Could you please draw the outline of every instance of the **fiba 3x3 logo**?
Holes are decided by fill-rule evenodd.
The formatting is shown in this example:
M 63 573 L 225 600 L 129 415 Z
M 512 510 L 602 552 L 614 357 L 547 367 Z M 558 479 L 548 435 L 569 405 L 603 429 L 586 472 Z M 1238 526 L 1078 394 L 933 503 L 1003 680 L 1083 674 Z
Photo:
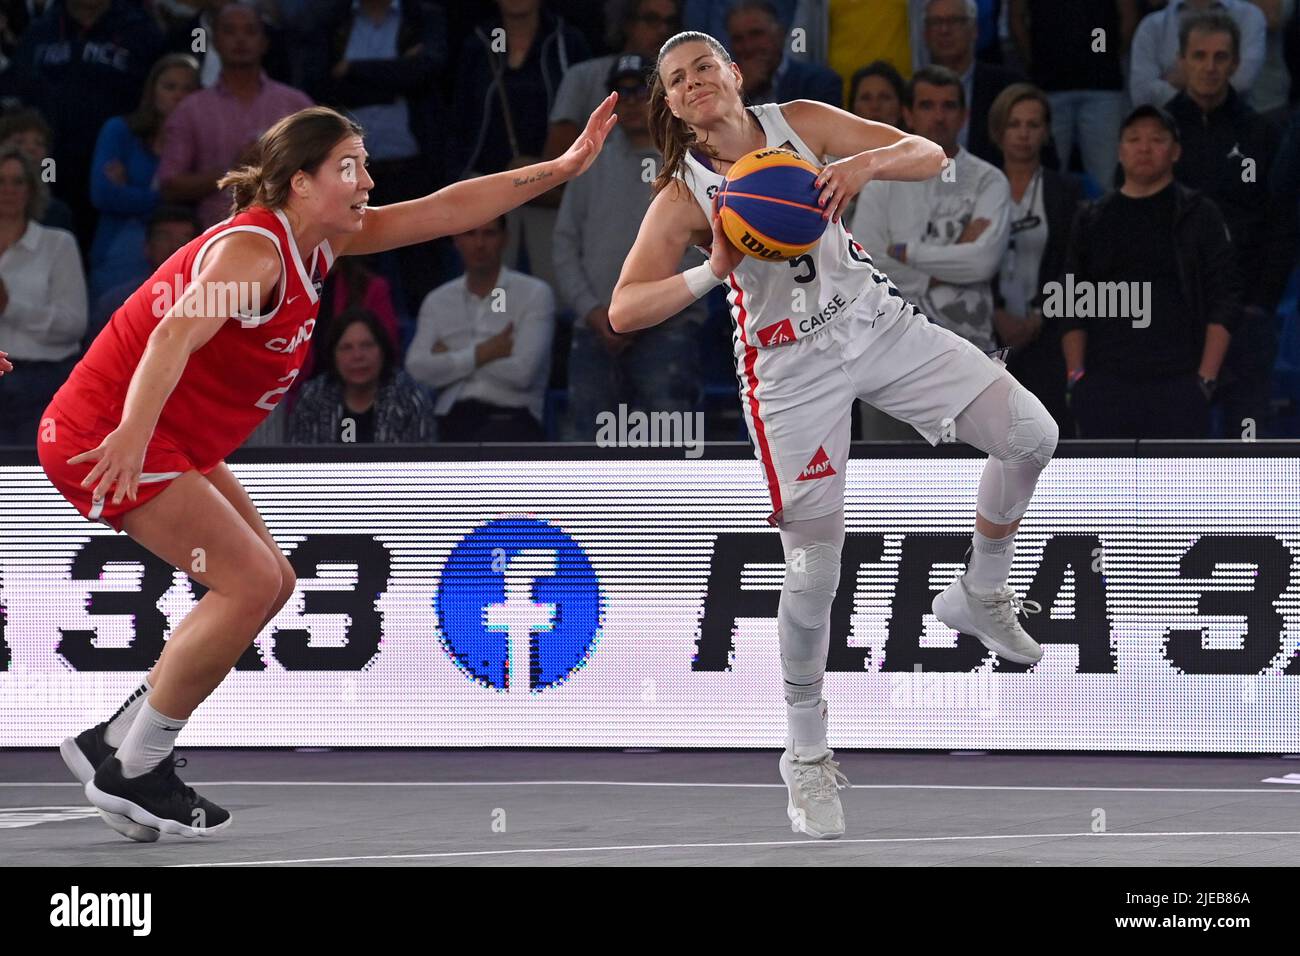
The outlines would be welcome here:
M 603 601 L 598 579 L 585 553 L 569 535 L 545 521 L 528 518 L 506 518 L 489 521 L 463 538 L 452 550 L 444 565 L 434 602 L 443 646 L 467 676 L 488 687 L 518 693 L 536 692 L 560 684 L 587 661 L 595 645 L 603 615 Z

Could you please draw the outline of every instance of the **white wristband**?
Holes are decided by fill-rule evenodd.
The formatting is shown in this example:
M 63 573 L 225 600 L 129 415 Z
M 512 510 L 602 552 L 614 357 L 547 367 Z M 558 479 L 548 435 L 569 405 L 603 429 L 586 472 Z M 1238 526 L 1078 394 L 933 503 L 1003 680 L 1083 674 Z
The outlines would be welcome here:
M 685 280 L 688 288 L 696 299 L 699 299 L 715 287 L 726 281 L 715 276 L 708 262 L 706 262 L 685 271 L 681 274 Z

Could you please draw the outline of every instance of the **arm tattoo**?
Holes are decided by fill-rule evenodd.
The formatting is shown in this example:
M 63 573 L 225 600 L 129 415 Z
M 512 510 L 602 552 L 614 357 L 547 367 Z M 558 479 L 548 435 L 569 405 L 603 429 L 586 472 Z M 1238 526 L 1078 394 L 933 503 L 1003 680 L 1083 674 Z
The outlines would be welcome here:
M 552 173 L 548 171 L 542 171 L 527 177 L 516 177 L 513 181 L 513 185 L 517 187 L 527 185 L 551 177 Z

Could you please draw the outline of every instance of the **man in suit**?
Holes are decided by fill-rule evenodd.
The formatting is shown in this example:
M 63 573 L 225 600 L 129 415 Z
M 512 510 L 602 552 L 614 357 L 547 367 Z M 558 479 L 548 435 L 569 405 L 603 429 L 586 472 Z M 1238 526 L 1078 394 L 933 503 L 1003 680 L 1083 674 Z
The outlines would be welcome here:
M 842 107 L 842 79 L 826 66 L 794 60 L 786 49 L 786 31 L 771 0 L 738 0 L 727 15 L 727 27 L 735 61 L 741 70 L 747 102 L 754 104 L 808 99 Z
M 978 7 L 975 0 L 929 0 L 924 9 L 924 37 L 930 62 L 950 69 L 961 78 L 969 108 L 967 121 L 959 135 L 958 143 L 973 155 L 995 165 L 1001 165 L 1000 152 L 989 136 L 988 119 L 992 103 L 1003 89 L 1015 82 L 1024 82 L 1025 78 L 1015 71 L 976 60 L 975 55 L 978 32 Z

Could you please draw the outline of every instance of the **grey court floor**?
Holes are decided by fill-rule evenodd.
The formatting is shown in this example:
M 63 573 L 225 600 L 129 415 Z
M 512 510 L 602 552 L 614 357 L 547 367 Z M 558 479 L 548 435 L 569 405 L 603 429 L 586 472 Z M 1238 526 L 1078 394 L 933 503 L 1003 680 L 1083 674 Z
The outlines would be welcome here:
M 234 814 L 233 825 L 204 841 L 167 837 L 152 845 L 127 842 L 102 824 L 53 751 L 0 751 L 0 865 L 149 866 L 355 865 L 376 866 L 485 865 L 1080 865 L 1295 865 L 1300 859 L 1300 784 L 1300 760 L 1268 758 L 840 753 L 841 766 L 855 786 L 843 793 L 849 832 L 840 841 L 816 842 L 790 832 L 773 752 L 390 751 L 187 751 L 183 778 Z

